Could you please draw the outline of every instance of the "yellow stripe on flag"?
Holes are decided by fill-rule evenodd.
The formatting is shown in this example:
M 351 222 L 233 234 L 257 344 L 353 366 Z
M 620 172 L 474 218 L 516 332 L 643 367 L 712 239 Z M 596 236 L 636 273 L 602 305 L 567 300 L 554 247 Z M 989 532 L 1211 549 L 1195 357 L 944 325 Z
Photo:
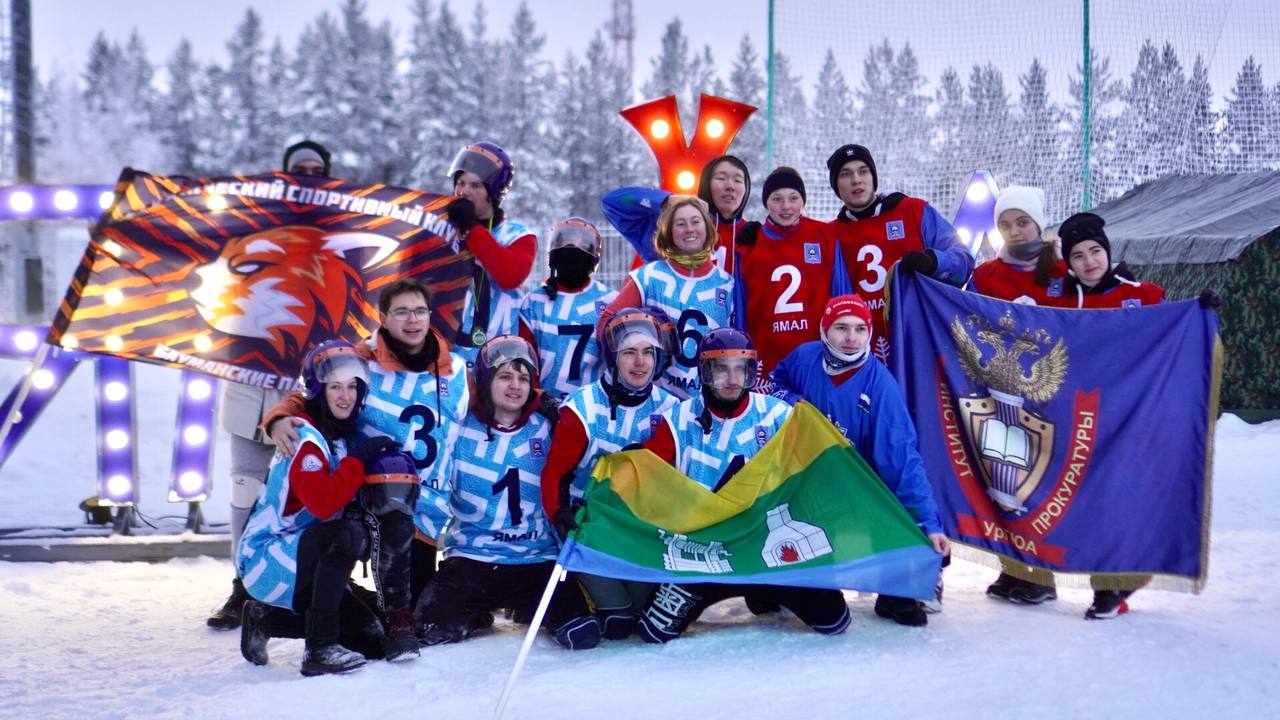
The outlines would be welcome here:
M 752 506 L 760 496 L 775 490 L 795 475 L 803 471 L 823 452 L 835 446 L 849 447 L 849 443 L 816 408 L 802 401 L 795 408 L 778 433 L 717 492 L 713 492 L 692 480 L 647 450 L 626 451 L 602 457 L 594 467 L 592 477 L 595 482 L 609 481 L 612 491 L 620 497 L 635 517 L 650 524 L 678 533 L 689 533 L 722 522 Z

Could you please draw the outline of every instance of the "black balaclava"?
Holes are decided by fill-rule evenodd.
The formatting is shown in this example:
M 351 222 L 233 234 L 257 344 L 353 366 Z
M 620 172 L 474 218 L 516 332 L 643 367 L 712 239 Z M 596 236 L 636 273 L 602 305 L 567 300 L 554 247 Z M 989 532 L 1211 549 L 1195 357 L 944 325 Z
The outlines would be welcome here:
M 747 205 L 751 192 L 751 178 L 747 167 L 743 161 L 734 155 L 722 155 L 708 162 L 701 170 L 698 197 L 707 203 L 709 212 L 713 218 L 722 222 L 731 223 L 742 217 L 742 213 Z M 711 181 L 714 168 L 726 160 L 743 172 L 744 178 L 744 191 L 743 198 L 731 217 L 721 217 L 711 194 Z
M 598 261 L 592 254 L 577 247 L 560 247 L 549 252 L 550 273 L 545 289 L 550 299 L 555 299 L 560 285 L 566 288 L 580 288 L 586 285 L 595 269 Z

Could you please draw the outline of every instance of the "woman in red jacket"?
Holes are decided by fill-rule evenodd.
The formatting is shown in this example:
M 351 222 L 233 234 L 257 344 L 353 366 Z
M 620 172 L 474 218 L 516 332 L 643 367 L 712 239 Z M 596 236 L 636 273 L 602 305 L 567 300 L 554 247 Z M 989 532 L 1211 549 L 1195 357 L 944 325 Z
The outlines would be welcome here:
M 996 227 L 1004 241 L 997 257 L 979 265 L 973 273 L 972 286 L 980 294 L 1022 304 L 1056 306 L 1062 306 L 1067 272 L 1066 264 L 1060 259 L 1053 243 L 1044 239 L 1042 233 L 1045 223 L 1045 195 L 1042 188 L 1011 186 L 1000 191 L 995 210 Z

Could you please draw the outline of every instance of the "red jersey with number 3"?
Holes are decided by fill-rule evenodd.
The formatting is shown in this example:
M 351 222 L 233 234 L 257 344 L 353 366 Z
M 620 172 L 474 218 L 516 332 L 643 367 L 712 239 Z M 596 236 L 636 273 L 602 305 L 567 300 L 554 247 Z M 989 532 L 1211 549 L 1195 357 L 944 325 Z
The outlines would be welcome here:
M 799 223 L 785 229 L 768 223 L 763 224 L 754 245 L 738 254 L 745 298 L 745 328 L 755 343 L 761 364 L 761 377 L 766 377 L 778 362 L 802 343 L 820 339 L 819 318 L 830 297 L 838 247 L 827 223 L 801 217 Z

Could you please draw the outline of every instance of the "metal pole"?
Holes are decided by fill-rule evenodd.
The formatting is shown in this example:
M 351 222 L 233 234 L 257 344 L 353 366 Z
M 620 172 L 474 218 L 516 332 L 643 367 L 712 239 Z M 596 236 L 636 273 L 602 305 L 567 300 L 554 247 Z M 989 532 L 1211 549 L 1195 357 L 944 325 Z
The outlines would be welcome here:
M 21 408 L 31 389 L 34 378 L 34 374 L 44 363 L 52 347 L 47 343 L 42 343 L 32 363 L 28 369 L 8 414 L 0 427 L 0 448 L 2 450 L 12 428 L 20 413 Z M 8 454 L 0 457 L 0 465 L 7 458 Z
M 11 0 L 11 34 L 13 69 L 14 150 L 18 181 L 28 183 L 35 182 L 34 141 L 34 129 L 32 97 L 31 20 L 30 0 Z
M 1082 64 L 1083 86 L 1082 109 L 1082 198 L 1081 211 L 1088 211 L 1091 207 L 1091 170 L 1090 165 L 1092 112 L 1091 114 L 1092 71 L 1090 39 L 1089 0 L 1082 0 L 1083 8 L 1083 59 Z
M 774 110 L 774 90 L 775 86 L 774 67 L 774 0 L 768 1 L 767 61 L 766 143 L 765 172 L 774 167 L 774 127 L 775 123 Z
M 512 690 L 541 625 L 557 585 L 565 579 L 567 572 L 561 564 L 557 561 L 523 642 L 514 666 L 494 712 L 493 720 L 500 720 L 507 704 Z M 562 550 L 561 556 L 565 555 Z

